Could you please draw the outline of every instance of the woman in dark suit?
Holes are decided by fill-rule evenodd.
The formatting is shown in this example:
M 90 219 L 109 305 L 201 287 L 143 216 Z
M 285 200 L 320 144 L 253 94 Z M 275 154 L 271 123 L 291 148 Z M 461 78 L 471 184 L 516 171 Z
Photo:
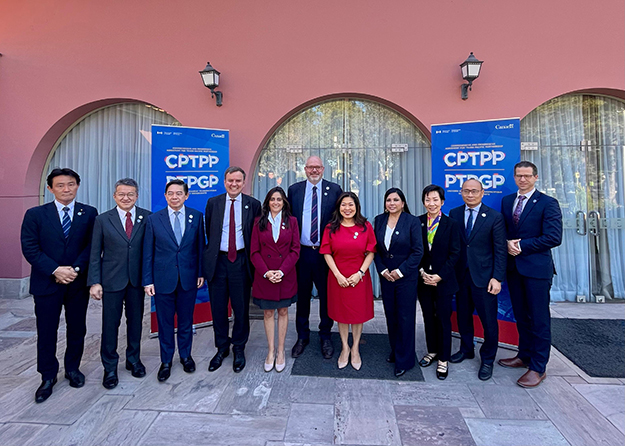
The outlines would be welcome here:
M 387 190 L 384 197 L 385 207 L 384 213 L 375 217 L 376 254 L 374 259 L 380 278 L 383 302 L 387 324 L 391 352 L 387 361 L 395 363 L 395 376 L 399 377 L 415 365 L 415 337 L 418 267 L 423 254 L 423 246 L 418 219 L 410 214 L 403 192 L 397 188 Z
M 448 364 L 451 354 L 451 302 L 453 296 L 459 289 L 455 273 L 455 265 L 459 259 L 461 247 L 461 237 L 460 230 L 456 222 L 442 213 L 441 209 L 444 203 L 445 195 L 443 188 L 436 185 L 430 185 L 423 189 L 422 200 L 428 213 L 418 216 L 421 224 L 423 243 L 426 249 L 419 268 L 420 277 L 418 288 L 418 293 L 423 315 L 428 353 L 420 360 L 419 365 L 423 367 L 429 366 L 434 360 L 438 359 L 436 374 L 438 379 L 443 380 L 448 376 Z
M 277 372 L 282 372 L 286 366 L 285 351 L 285 340 L 288 323 L 288 307 L 297 300 L 297 279 L 295 266 L 299 257 L 300 248 L 299 231 L 296 217 L 292 216 L 285 192 L 281 187 L 275 187 L 269 191 L 262 206 L 261 215 L 255 221 L 251 238 L 251 261 L 255 268 L 252 292 L 253 302 L 264 310 L 264 325 L 268 343 L 268 354 L 265 360 L 264 369 L 267 373 L 275 367 Z M 275 353 L 275 327 L 274 316 L 275 310 L 278 310 L 278 349 Z

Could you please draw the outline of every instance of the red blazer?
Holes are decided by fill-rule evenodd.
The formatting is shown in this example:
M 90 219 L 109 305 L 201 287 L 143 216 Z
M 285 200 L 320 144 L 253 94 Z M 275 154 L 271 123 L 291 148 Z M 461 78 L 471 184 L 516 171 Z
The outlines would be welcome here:
M 300 238 L 297 219 L 291 215 L 288 220 L 289 224 L 288 228 L 282 225 L 277 243 L 273 241 L 271 223 L 269 222 L 265 231 L 260 231 L 258 226 L 259 218 L 255 218 L 251 239 L 251 261 L 255 268 L 252 294 L 255 298 L 275 301 L 292 298 L 297 292 L 297 278 L 295 266 L 298 260 L 300 251 Z M 275 284 L 263 277 L 268 270 L 281 270 L 284 274 L 281 282 Z

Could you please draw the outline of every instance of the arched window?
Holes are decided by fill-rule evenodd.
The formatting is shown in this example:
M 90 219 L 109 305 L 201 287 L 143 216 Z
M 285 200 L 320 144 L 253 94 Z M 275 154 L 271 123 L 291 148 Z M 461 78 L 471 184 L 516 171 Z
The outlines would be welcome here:
M 593 95 L 569 94 L 548 101 L 531 112 L 521 121 L 521 141 L 534 144 L 523 145 L 533 150 L 522 150 L 521 158 L 537 164 L 539 174 L 538 189 L 558 199 L 562 209 L 564 221 L 564 235 L 562 245 L 554 251 L 557 274 L 551 291 L 552 301 L 565 301 L 625 298 L 625 102 L 611 97 Z
M 150 209 L 151 199 L 151 124 L 180 125 L 175 118 L 160 109 L 144 103 L 122 103 L 98 109 L 78 122 L 60 139 L 45 168 L 41 186 L 44 193 L 44 202 L 50 201 L 54 198 L 45 187 L 46 176 L 56 167 L 70 167 L 81 176 L 81 183 L 77 197 L 78 200 L 96 207 L 100 213 L 111 208 L 115 205 L 112 195 L 114 183 L 120 178 L 129 177 L 134 178 L 140 186 L 138 205 Z

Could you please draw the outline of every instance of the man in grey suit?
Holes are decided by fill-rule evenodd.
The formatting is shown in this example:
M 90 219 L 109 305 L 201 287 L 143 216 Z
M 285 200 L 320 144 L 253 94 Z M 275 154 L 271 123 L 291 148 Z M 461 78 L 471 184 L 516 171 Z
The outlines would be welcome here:
M 118 383 L 117 367 L 119 358 L 117 351 L 119 326 L 124 306 L 127 323 L 126 369 L 131 371 L 133 376 L 138 378 L 146 376 L 146 370 L 140 359 L 140 347 L 145 294 L 141 282 L 143 242 L 147 218 L 152 212 L 135 206 L 138 196 L 138 185 L 134 179 L 125 178 L 116 182 L 113 196 L 118 206 L 97 217 L 94 225 L 88 282 L 91 298 L 103 301 L 102 314 L 101 360 L 104 367 L 103 386 L 108 389 L 116 387 Z

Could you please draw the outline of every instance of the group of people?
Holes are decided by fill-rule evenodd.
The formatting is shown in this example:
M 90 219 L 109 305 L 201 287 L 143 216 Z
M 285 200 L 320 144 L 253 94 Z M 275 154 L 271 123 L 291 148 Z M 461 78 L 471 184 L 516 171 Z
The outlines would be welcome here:
M 465 181 L 461 192 L 465 204 L 442 214 L 445 192 L 439 185 L 429 185 L 421 193 L 426 214 L 411 216 L 403 191 L 392 187 L 384 194 L 384 212 L 375 217 L 373 227 L 362 214 L 358 196 L 323 178 L 324 166 L 320 157 L 310 156 L 305 165 L 306 180 L 291 185 L 286 193 L 279 185 L 268 192 L 263 203 L 243 193 L 246 177 L 244 170 L 233 165 L 224 172 L 225 193 L 208 199 L 204 215 L 184 204 L 190 194 L 185 181 L 168 181 L 165 191 L 167 207 L 154 213 L 136 206 L 140 187 L 129 177 L 115 183 L 115 207 L 99 216 L 95 208 L 75 201 L 81 177 L 71 169 L 53 169 L 46 181 L 55 201 L 26 211 L 21 236 L 23 256 L 32 265 L 30 292 L 34 296 L 37 325 L 37 368 L 43 379 L 35 394 L 36 403 L 50 398 L 60 366 L 56 358 L 57 330 L 64 306 L 68 340 L 64 360 L 65 376 L 71 387 L 82 387 L 86 379 L 79 369 L 83 351 L 89 295 L 102 303 L 101 357 L 104 370 L 102 385 L 110 390 L 118 385 L 118 330 L 124 309 L 127 326 L 126 368 L 137 379 L 147 374 L 139 356 L 145 294 L 154 298 L 158 326 L 161 364 L 156 378 L 163 382 L 170 377 L 176 346 L 184 372 L 194 373 L 196 366 L 192 357 L 193 313 L 198 289 L 208 283 L 216 352 L 209 364 L 209 372 L 219 369 L 232 348 L 234 373 L 246 367 L 244 350 L 249 337 L 249 297 L 263 311 L 268 350 L 264 363 L 265 372 L 285 370 L 288 309 L 295 302 L 297 339 L 290 357 L 300 357 L 310 342 L 310 306 L 313 284 L 319 294 L 319 347 L 325 360 L 335 356 L 330 330 L 337 321 L 341 344 L 336 366 L 361 370 L 360 341 L 364 323 L 374 317 L 372 283 L 368 267 L 374 262 L 379 276 L 390 347 L 388 362 L 393 363 L 398 378 L 415 366 L 416 303 L 419 299 L 423 313 L 427 351 L 418 364 L 424 368 L 437 361 L 436 376 L 443 381 L 449 374 L 448 364 L 474 358 L 473 312 L 475 308 L 484 329 L 479 379 L 490 379 L 498 345 L 497 298 L 503 279 L 508 280 L 519 336 L 518 356 L 498 361 L 501 366 L 530 368 L 517 382 L 524 387 L 535 387 L 544 379 L 550 344 L 549 291 L 554 270 L 550 249 L 561 243 L 562 219 L 557 201 L 533 188 L 539 174 L 532 162 L 517 163 L 513 176 L 520 191 L 502 199 L 502 214 L 482 203 L 484 187 L 476 178 Z M 460 350 L 451 355 L 451 313 L 454 294 L 461 340 Z M 231 332 L 228 316 L 229 304 L 234 317 Z

